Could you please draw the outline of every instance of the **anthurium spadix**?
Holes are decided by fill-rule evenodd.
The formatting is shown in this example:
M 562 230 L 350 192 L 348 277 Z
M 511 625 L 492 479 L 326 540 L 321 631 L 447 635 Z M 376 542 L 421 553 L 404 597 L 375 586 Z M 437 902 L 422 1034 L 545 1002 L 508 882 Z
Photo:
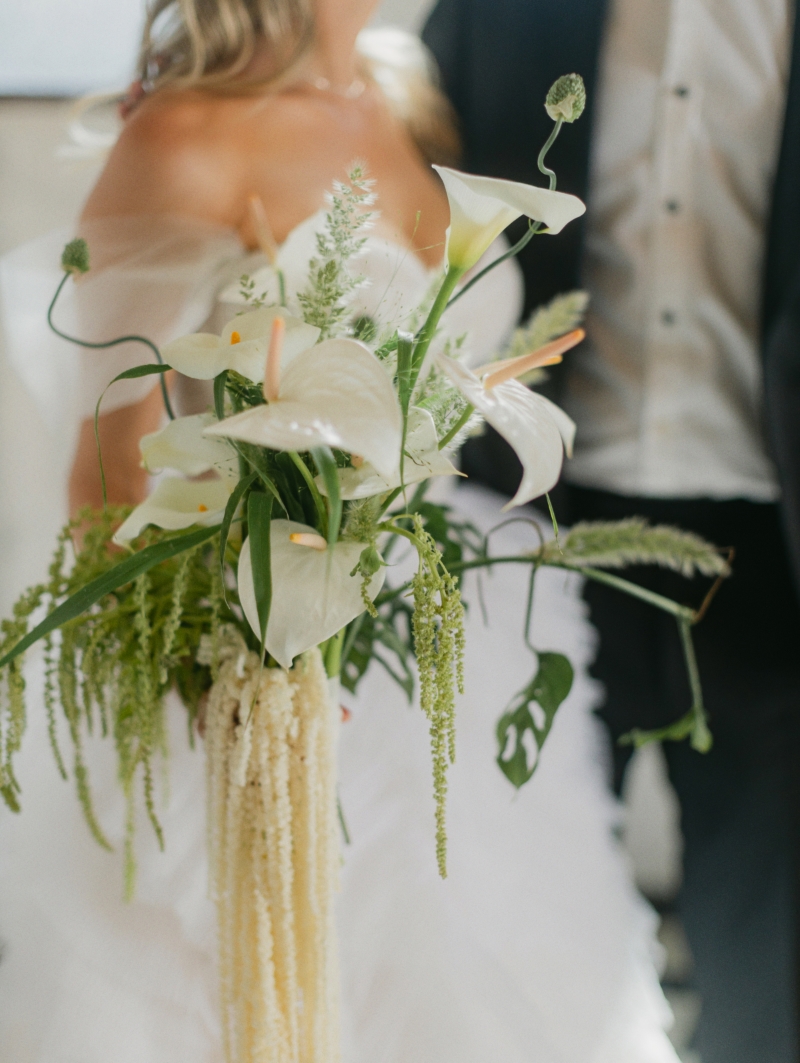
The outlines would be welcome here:
M 505 509 L 524 504 L 549 491 L 559 479 L 565 448 L 570 455 L 575 432 L 574 422 L 556 405 L 512 378 L 487 389 L 479 376 L 452 358 L 440 354 L 437 358 L 437 365 L 469 402 L 514 449 L 523 467 L 523 476 L 517 492 Z
M 152 474 L 168 469 L 184 473 L 188 476 L 198 476 L 213 470 L 224 476 L 238 480 L 238 460 L 234 448 L 223 439 L 210 438 L 204 435 L 205 429 L 218 421 L 211 412 L 175 418 L 159 431 L 143 436 L 139 442 L 143 466 Z
M 220 479 L 191 481 L 175 477 L 166 477 L 159 481 L 151 495 L 133 510 L 117 531 L 113 538 L 116 545 L 123 545 L 136 538 L 146 526 L 151 525 L 168 530 L 181 530 L 195 525 L 208 526 L 221 522 L 231 491 L 231 486 L 228 481 Z
M 267 368 L 267 404 L 258 406 L 226 419 L 206 429 L 206 435 L 226 437 L 281 451 L 304 451 L 321 446 L 333 447 L 364 458 L 383 476 L 391 477 L 397 465 L 402 433 L 400 409 L 392 381 L 379 361 L 363 344 L 351 339 L 330 339 L 301 352 L 279 375 Z
M 508 180 L 467 174 L 443 166 L 433 166 L 443 181 L 450 208 L 450 224 L 447 231 L 446 258 L 450 269 L 463 272 L 471 268 L 506 227 L 522 215 L 544 224 L 548 233 L 557 234 L 571 221 L 583 214 L 586 208 L 580 199 L 572 195 Z
M 361 574 L 351 575 L 359 560 L 365 544 L 356 542 L 338 542 L 331 549 L 312 527 L 277 518 L 270 526 L 272 588 L 271 605 L 266 634 L 266 650 L 287 670 L 297 655 L 325 641 L 364 611 Z M 244 615 L 257 635 L 259 628 L 249 539 L 243 543 L 238 566 L 238 592 Z M 383 585 L 385 570 L 382 566 L 371 579 L 368 588 L 369 597 L 373 600 Z
M 161 351 L 164 361 L 183 375 L 197 379 L 212 379 L 224 370 L 234 370 L 257 384 L 263 380 L 273 321 L 279 315 L 285 320 L 286 328 L 282 357 L 283 367 L 288 366 L 296 355 L 313 345 L 319 337 L 320 330 L 296 318 L 288 316 L 283 309 L 274 307 L 255 310 L 234 317 L 225 327 L 220 336 L 207 333 L 197 333 L 169 342 Z
M 405 484 L 411 485 L 434 476 L 459 475 L 459 471 L 439 448 L 435 424 L 429 411 L 414 406 L 409 411 L 404 454 L 403 475 L 401 479 L 398 460 L 391 477 L 381 476 L 370 462 L 358 462 L 358 467 L 339 469 L 339 475 L 341 487 L 340 493 L 343 500 L 353 500 L 381 494 Z M 325 493 L 324 484 L 321 477 L 316 480 L 321 491 Z

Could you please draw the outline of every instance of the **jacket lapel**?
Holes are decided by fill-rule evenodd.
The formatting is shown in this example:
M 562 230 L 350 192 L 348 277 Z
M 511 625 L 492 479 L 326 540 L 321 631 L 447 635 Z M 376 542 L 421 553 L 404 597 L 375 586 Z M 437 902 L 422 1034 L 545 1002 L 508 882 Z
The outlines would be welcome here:
M 773 193 L 764 279 L 762 313 L 763 337 L 768 337 L 776 318 L 800 283 L 800 16 L 796 9 L 792 45 L 792 56 L 784 125 Z

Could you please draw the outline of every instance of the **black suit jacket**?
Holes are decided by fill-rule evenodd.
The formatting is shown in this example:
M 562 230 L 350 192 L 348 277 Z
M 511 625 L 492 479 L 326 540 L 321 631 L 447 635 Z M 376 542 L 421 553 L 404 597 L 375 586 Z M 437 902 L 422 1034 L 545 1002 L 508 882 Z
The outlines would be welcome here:
M 573 126 L 566 126 L 547 159 L 558 175 L 558 188 L 586 199 L 598 60 L 606 11 L 606 0 L 439 0 L 422 35 L 439 63 L 445 88 L 459 116 L 464 144 L 464 170 L 542 184 L 536 163 L 538 151 L 553 127 L 542 105 L 548 88 L 558 76 L 575 71 L 584 77 L 589 101 L 585 114 Z M 800 586 L 800 20 L 794 20 L 792 63 L 779 162 L 774 186 L 762 294 L 762 346 L 767 436 L 781 481 L 784 524 L 795 571 Z M 520 257 L 526 284 L 526 311 L 558 293 L 579 286 L 584 223 L 579 219 L 554 240 L 534 240 Z M 470 474 L 511 494 L 520 473 L 514 455 L 496 435 L 488 434 L 465 456 Z M 557 397 L 559 377 L 554 375 L 550 393 Z

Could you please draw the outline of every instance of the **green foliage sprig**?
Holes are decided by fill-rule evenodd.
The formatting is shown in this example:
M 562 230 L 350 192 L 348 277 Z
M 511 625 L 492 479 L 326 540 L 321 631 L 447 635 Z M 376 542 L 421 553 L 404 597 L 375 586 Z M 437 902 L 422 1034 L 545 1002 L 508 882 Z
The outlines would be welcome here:
M 727 576 L 730 572 L 729 564 L 718 548 L 709 543 L 696 534 L 665 525 L 650 526 L 644 518 L 637 517 L 614 522 L 583 522 L 576 524 L 558 544 L 553 540 L 543 548 L 543 560 L 582 567 L 593 566 L 609 569 L 620 569 L 634 565 L 655 565 L 673 570 L 690 579 L 696 573 L 711 577 Z
M 57 740 L 56 703 L 61 704 L 73 751 L 72 773 L 86 821 L 98 842 L 110 849 L 94 811 L 83 749 L 85 737 L 96 732 L 112 735 L 117 752 L 118 775 L 126 801 L 125 872 L 127 894 L 133 890 L 135 868 L 133 842 L 137 790 L 142 793 L 143 803 L 157 836 L 162 840 L 154 794 L 154 760 L 166 752 L 165 698 L 170 689 L 176 688 L 187 708 L 190 739 L 203 695 L 212 683 L 212 668 L 196 661 L 201 639 L 224 623 L 239 622 L 223 599 L 215 552 L 216 542 L 213 538 L 157 565 L 128 584 L 104 596 L 93 608 L 64 624 L 46 647 L 45 697 L 51 742 L 62 773 L 67 772 Z M 120 552 L 110 543 L 114 530 L 127 513 L 124 507 L 111 507 L 104 513 L 83 512 L 61 532 L 48 583 L 33 588 L 17 604 L 13 620 L 4 622 L 0 656 L 20 641 L 34 612 L 43 605 L 51 612 L 58 603 L 120 563 Z M 19 809 L 18 788 L 10 759 L 18 748 L 24 721 L 24 683 L 21 654 L 6 667 L 2 771 L 2 794 L 10 808 Z M 85 534 L 70 571 L 65 571 L 69 542 L 76 533 Z M 137 544 L 142 548 L 164 537 L 155 530 L 145 533 Z
M 446 815 L 447 767 L 455 761 L 455 692 L 464 693 L 464 612 L 457 580 L 444 566 L 441 552 L 432 535 L 425 529 L 420 514 L 414 514 L 414 535 L 419 557 L 419 565 L 412 582 L 414 605 L 412 625 L 420 688 L 419 692 L 420 704 L 429 721 L 433 764 L 434 793 L 436 805 L 436 852 L 440 875 L 446 878 Z
M 362 249 L 366 241 L 366 231 L 373 216 L 366 208 L 374 203 L 373 182 L 366 179 L 363 168 L 357 165 L 350 171 L 348 183 L 335 182 L 325 229 L 317 235 L 317 256 L 310 261 L 308 285 L 298 296 L 305 321 L 321 329 L 320 339 L 325 339 L 335 334 L 341 334 L 342 327 L 349 313 L 348 298 L 364 279 L 350 272 L 348 265 Z

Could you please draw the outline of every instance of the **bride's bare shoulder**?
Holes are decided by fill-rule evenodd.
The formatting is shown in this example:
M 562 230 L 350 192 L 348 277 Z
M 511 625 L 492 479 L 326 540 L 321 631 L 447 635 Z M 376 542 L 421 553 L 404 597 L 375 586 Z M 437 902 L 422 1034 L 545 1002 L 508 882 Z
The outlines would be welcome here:
M 162 91 L 144 100 L 128 119 L 84 210 L 85 217 L 172 212 L 191 215 L 228 225 L 235 225 L 241 213 L 242 182 L 255 141 L 271 145 L 273 154 L 302 122 L 303 114 L 294 114 L 282 98 L 233 97 L 192 90 Z

